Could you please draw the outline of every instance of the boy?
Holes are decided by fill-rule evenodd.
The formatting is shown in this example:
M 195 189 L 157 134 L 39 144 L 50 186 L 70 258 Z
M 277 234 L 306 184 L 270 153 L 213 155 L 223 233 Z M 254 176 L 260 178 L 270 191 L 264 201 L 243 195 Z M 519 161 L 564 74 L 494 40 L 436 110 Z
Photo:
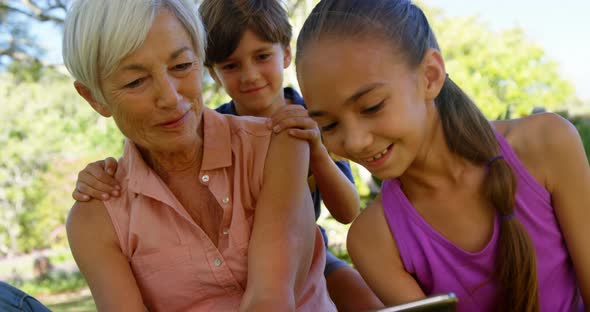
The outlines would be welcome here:
M 358 215 L 360 203 L 348 161 L 333 161 L 323 144 L 316 123 L 307 116 L 306 107 L 300 95 L 293 89 L 288 87 L 283 89 L 283 71 L 290 65 L 291 57 L 290 41 L 291 37 L 291 28 L 286 11 L 279 1 L 232 1 L 204 0 L 200 7 L 200 13 L 208 34 L 208 41 L 205 64 L 214 80 L 223 87 L 233 100 L 215 109 L 220 113 L 246 116 L 271 117 L 269 124 L 277 132 L 289 128 L 290 135 L 307 140 L 310 144 L 310 190 L 313 196 L 316 220 L 319 216 L 322 200 L 334 218 L 342 223 L 349 223 Z M 359 311 L 377 307 L 382 305 L 357 272 L 327 250 L 327 237 L 323 229 L 327 257 L 325 275 L 330 295 L 339 311 Z

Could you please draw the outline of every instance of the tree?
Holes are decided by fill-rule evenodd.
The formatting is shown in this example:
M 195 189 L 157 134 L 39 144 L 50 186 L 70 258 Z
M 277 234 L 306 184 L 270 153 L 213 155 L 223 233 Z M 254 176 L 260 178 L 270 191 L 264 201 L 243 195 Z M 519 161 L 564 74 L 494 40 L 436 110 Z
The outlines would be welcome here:
M 103 118 L 94 112 L 74 90 L 71 79 L 57 73 L 48 70 L 39 82 L 18 82 L 11 73 L 0 74 L 0 118 L 0 208 L 0 254 L 12 254 L 47 247 L 56 242 L 49 239 L 64 222 L 66 214 L 72 203 L 71 193 L 78 170 L 90 160 L 103 158 L 109 155 L 117 155 L 121 153 L 123 138 L 111 120 Z
M 522 29 L 517 28 L 500 31 L 493 31 L 475 16 L 456 18 L 448 18 L 439 10 L 425 9 L 433 27 L 446 60 L 447 71 L 452 79 L 460 85 L 475 101 L 487 116 L 492 119 L 502 117 L 508 113 L 515 117 L 531 114 L 534 107 L 542 106 L 550 110 L 556 110 L 567 106 L 576 101 L 573 85 L 562 78 L 558 71 L 558 64 L 547 57 L 542 48 L 527 39 Z
M 42 26 L 47 23 L 60 26 L 63 25 L 63 17 L 65 14 L 66 7 L 70 0 L 19 0 L 0 0 L 0 41 L 0 71 L 4 70 L 12 73 L 18 80 L 29 81 L 35 81 L 40 79 L 44 67 L 51 66 L 48 64 L 44 64 L 43 59 L 45 52 L 44 48 L 39 44 L 40 41 L 31 32 L 31 28 Z

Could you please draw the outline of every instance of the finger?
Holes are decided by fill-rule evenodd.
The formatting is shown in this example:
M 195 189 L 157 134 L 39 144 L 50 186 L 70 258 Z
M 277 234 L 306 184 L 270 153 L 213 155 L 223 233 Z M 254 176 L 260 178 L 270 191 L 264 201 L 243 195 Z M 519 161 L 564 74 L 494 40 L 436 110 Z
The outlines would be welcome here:
M 114 179 L 103 171 L 102 170 L 101 179 L 99 179 L 87 171 L 83 171 L 79 173 L 78 182 L 85 185 L 89 188 L 98 191 L 96 192 L 109 193 L 115 195 L 118 191 L 113 185 L 103 182 L 104 179 Z M 91 193 L 86 195 L 92 195 Z M 115 182 L 116 184 L 116 179 Z
M 317 125 L 315 121 L 314 121 L 308 117 L 293 117 L 286 119 L 282 120 L 273 127 L 273 131 L 277 133 L 285 129 L 297 128 L 298 129 L 317 129 Z
M 72 194 L 73 199 L 77 201 L 84 202 L 88 201 L 91 199 L 90 196 L 86 195 L 81 193 L 75 189 Z
M 309 142 L 313 142 L 320 139 L 318 138 L 320 137 L 318 132 L 314 130 L 291 129 L 290 130 L 289 128 L 288 133 L 289 135 L 296 138 L 308 141 Z
M 110 198 L 110 195 L 106 192 L 101 191 L 91 187 L 85 183 L 83 182 L 78 181 L 76 185 L 75 192 L 77 192 L 81 194 L 81 195 L 85 195 L 95 199 L 102 200 L 106 200 Z
M 105 159 L 104 161 L 100 161 L 93 163 L 89 164 L 82 172 L 89 174 L 91 177 L 87 180 L 83 181 L 90 185 L 94 185 L 93 179 L 95 179 L 99 182 L 109 185 L 113 189 L 118 189 L 115 187 L 119 185 L 118 181 L 110 174 L 106 170 L 107 166 L 113 166 L 111 160 Z M 99 187 L 98 183 L 96 187 Z M 107 191 L 111 191 L 109 188 Z
M 117 169 L 118 164 L 116 159 L 112 157 L 109 157 L 104 160 L 105 169 L 108 174 L 112 176 L 114 175 Z
M 267 125 L 274 125 L 282 120 L 294 117 L 304 117 L 308 116 L 307 112 L 302 106 L 294 105 L 287 105 L 282 107 L 273 114 L 267 122 Z

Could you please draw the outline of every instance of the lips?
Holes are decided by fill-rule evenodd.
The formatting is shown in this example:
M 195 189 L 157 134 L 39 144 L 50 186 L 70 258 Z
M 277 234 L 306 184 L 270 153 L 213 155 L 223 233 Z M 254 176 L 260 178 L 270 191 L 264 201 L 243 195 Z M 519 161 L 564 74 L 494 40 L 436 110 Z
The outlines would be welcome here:
M 393 144 L 392 144 L 383 150 L 376 153 L 371 156 L 365 158 L 361 158 L 362 162 L 368 167 L 374 167 L 382 165 L 389 156 L 394 147 Z
M 254 93 L 263 89 L 268 85 L 264 85 L 264 86 L 253 88 L 242 91 L 242 93 Z
M 158 124 L 158 126 L 160 126 L 166 128 L 174 128 L 183 124 L 185 120 L 188 115 L 189 111 L 188 111 L 183 114 L 184 115 L 174 117 L 169 119 L 166 121 Z

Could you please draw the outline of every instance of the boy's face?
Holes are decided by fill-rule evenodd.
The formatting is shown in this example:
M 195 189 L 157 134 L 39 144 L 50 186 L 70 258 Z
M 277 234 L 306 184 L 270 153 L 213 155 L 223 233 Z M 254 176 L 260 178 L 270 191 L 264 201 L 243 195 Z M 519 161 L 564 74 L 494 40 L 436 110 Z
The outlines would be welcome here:
M 290 47 L 284 48 L 280 43 L 272 43 L 262 40 L 252 30 L 246 30 L 243 35 L 235 51 L 224 61 L 213 65 L 209 70 L 212 76 L 225 90 L 235 103 L 238 114 L 264 117 L 270 116 L 278 108 L 284 104 L 283 85 L 283 70 L 289 66 L 291 59 Z

